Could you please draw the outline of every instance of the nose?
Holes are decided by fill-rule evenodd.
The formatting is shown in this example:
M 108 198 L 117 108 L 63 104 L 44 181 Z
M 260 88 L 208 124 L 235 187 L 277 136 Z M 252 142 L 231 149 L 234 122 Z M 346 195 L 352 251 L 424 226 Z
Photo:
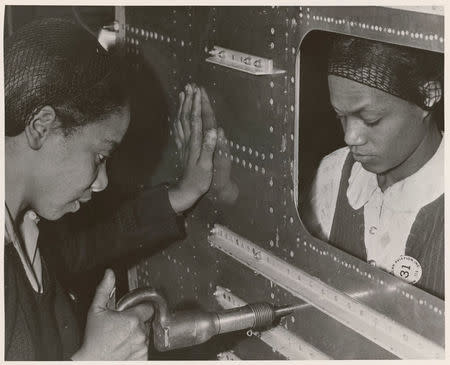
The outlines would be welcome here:
M 106 168 L 106 164 L 104 163 L 100 165 L 97 176 L 91 187 L 92 191 L 95 192 L 100 192 L 104 190 L 108 185 L 108 178 Z
M 364 145 L 367 141 L 365 131 L 365 126 L 363 121 L 357 118 L 351 116 L 347 116 L 343 124 L 344 133 L 345 135 L 344 140 L 345 138 L 345 143 L 349 146 L 359 146 Z

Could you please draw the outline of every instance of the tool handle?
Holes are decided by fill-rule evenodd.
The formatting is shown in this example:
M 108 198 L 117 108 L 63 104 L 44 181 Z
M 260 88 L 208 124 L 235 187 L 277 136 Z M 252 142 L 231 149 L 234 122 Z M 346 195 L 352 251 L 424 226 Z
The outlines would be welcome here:
M 169 314 L 167 302 L 160 292 L 154 289 L 149 287 L 141 287 L 133 290 L 124 295 L 116 304 L 116 310 L 121 311 L 132 307 L 142 303 L 149 303 L 153 305 L 155 310 L 155 316 L 158 322 L 164 321 L 168 318 Z

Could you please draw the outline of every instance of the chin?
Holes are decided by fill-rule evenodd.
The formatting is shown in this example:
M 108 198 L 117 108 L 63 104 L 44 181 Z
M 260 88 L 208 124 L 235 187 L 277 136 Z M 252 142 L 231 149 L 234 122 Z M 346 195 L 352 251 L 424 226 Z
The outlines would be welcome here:
M 389 170 L 385 167 L 375 163 L 361 163 L 362 167 L 367 171 L 371 172 L 378 175 L 381 174 L 382 174 Z
M 61 218 L 67 213 L 69 212 L 57 209 L 59 210 L 53 209 L 43 209 L 41 210 L 37 209 L 35 211 L 38 216 L 46 220 L 51 221 L 55 221 Z
M 61 218 L 62 218 L 63 215 L 64 217 L 64 213 L 53 213 L 49 214 L 42 214 L 44 215 L 39 214 L 39 216 L 49 221 L 55 221 Z

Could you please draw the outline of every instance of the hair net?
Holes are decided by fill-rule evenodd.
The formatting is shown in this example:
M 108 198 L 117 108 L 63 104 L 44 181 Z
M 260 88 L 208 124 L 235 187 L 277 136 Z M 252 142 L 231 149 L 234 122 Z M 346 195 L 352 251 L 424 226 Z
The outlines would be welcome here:
M 107 79 L 114 72 L 115 64 L 109 54 L 105 51 L 94 37 L 77 24 L 65 19 L 43 19 L 31 23 L 20 29 L 5 41 L 5 81 L 6 135 L 16 135 L 20 133 L 36 112 L 46 105 L 54 105 L 63 104 L 81 95 L 91 88 Z
M 432 110 L 441 98 L 442 94 L 443 64 L 440 56 L 431 52 L 364 39 L 338 35 L 334 38 L 328 61 L 328 74 L 343 77 L 380 90 L 413 103 L 426 110 Z

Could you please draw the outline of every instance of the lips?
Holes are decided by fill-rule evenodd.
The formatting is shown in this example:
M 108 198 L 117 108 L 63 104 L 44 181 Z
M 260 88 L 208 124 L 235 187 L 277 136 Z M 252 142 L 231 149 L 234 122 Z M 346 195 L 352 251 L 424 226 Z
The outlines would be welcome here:
M 71 210 L 73 212 L 75 212 L 79 210 L 80 208 L 80 202 L 77 200 L 75 200 L 72 205 Z
M 362 162 L 366 162 L 372 159 L 373 157 L 372 155 L 368 155 L 355 153 L 352 153 L 353 157 L 356 161 Z
M 82 198 L 74 200 L 70 211 L 75 212 L 79 210 L 81 206 L 81 203 L 85 203 L 92 199 L 90 197 L 88 198 Z

